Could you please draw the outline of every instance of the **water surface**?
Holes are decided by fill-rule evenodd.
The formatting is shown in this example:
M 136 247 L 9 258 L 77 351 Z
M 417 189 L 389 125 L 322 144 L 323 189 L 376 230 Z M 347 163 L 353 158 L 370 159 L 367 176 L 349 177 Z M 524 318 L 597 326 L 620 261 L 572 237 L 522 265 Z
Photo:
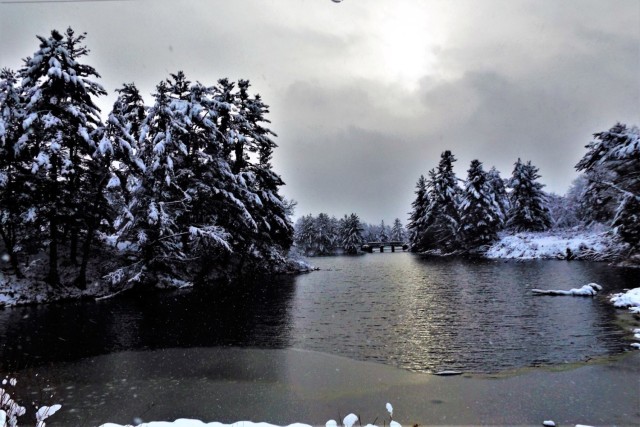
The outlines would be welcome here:
M 606 292 L 634 287 L 638 278 L 637 270 L 615 268 L 596 263 L 549 261 L 479 261 L 426 259 L 407 253 L 375 253 L 362 256 L 315 258 L 311 260 L 323 270 L 295 277 L 287 276 L 199 291 L 189 291 L 133 296 L 102 301 L 86 301 L 15 308 L 0 310 L 0 365 L 5 372 L 127 350 L 202 347 L 243 347 L 273 349 L 298 348 L 343 356 L 358 360 L 383 363 L 418 372 L 432 372 L 444 369 L 455 369 L 467 372 L 492 372 L 528 366 L 569 363 L 622 352 L 628 348 L 624 331 L 615 324 L 615 311 L 602 296 L 592 298 L 532 296 L 531 288 L 570 289 L 593 281 L 603 285 Z

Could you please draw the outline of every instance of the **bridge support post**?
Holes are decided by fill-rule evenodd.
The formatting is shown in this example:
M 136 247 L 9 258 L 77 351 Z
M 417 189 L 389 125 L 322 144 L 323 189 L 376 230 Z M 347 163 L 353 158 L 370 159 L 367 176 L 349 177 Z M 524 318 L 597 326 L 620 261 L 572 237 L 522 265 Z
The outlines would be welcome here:
M 384 251 L 384 247 L 382 244 L 380 247 L 380 253 L 383 253 Z
M 393 245 L 391 245 L 391 252 L 395 252 L 395 246 Z

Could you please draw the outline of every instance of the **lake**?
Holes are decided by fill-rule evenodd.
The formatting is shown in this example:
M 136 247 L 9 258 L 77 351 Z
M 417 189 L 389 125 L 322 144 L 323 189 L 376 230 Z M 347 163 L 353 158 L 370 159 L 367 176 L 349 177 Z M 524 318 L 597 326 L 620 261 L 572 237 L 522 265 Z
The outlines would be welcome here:
M 0 359 L 5 372 L 130 350 L 203 347 L 228 347 L 311 350 L 365 361 L 382 363 L 417 372 L 433 372 L 448 369 L 477 373 L 493 372 L 529 366 L 570 363 L 627 351 L 626 332 L 616 324 L 615 311 L 602 295 L 595 298 L 532 296 L 531 288 L 568 289 L 592 282 L 602 284 L 605 293 L 637 286 L 638 270 L 615 268 L 599 263 L 552 261 L 513 261 L 445 259 L 426 259 L 407 252 L 311 259 L 320 271 L 298 276 L 284 276 L 204 290 L 188 290 L 95 301 L 60 303 L 0 310 Z

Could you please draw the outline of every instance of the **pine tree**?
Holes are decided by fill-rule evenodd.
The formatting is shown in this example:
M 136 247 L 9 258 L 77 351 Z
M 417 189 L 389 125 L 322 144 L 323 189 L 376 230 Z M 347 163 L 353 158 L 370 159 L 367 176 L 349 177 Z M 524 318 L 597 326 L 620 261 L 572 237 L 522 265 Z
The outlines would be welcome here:
M 32 226 L 32 218 L 29 212 L 31 208 L 28 195 L 31 190 L 28 183 L 30 177 L 29 160 L 26 150 L 20 150 L 18 144 L 22 129 L 22 122 L 24 118 L 23 104 L 18 86 L 17 75 L 12 70 L 4 69 L 0 71 L 0 235 L 13 270 L 18 277 L 22 277 L 22 273 L 19 267 L 19 253 L 24 251 L 30 235 L 35 236 Z M 31 228 L 31 232 L 26 231 Z
M 23 126 L 24 132 L 18 143 L 18 153 L 25 149 L 34 159 L 32 164 L 33 180 L 32 207 L 36 217 L 44 222 L 48 231 L 49 261 L 48 281 L 53 287 L 59 284 L 58 268 L 59 254 L 58 248 L 61 240 L 67 234 L 70 242 L 69 257 L 72 263 L 76 262 L 77 247 L 79 235 L 87 230 L 89 223 L 94 221 L 94 204 L 87 206 L 85 200 L 97 201 L 101 198 L 95 185 L 104 175 L 104 164 L 96 153 L 98 149 L 96 139 L 100 126 L 99 110 L 92 98 L 107 94 L 102 87 L 89 79 L 100 77 L 93 67 L 82 64 L 77 61 L 88 54 L 88 49 L 82 45 L 85 38 L 84 34 L 77 36 L 70 27 L 64 35 L 54 30 L 49 38 L 40 37 L 40 48 L 32 58 L 27 58 L 20 72 L 26 102 Z M 90 247 L 91 235 L 85 235 L 85 254 Z
M 448 252 L 459 248 L 462 243 L 462 237 L 460 233 L 459 200 L 460 190 L 457 184 L 458 180 L 453 171 L 453 162 L 457 161 L 449 150 L 443 152 L 437 169 L 432 178 L 433 186 L 429 195 L 431 203 L 423 217 L 423 225 L 428 249 L 440 249 Z
M 296 223 L 294 239 L 296 246 L 300 248 L 306 255 L 315 247 L 315 238 L 316 234 L 315 229 L 315 220 L 311 214 L 300 217 Z
M 510 208 L 508 216 L 507 227 L 517 231 L 543 231 L 549 228 L 551 224 L 549 213 L 547 206 L 547 199 L 542 189 L 544 185 L 536 181 L 540 176 L 536 167 L 532 165 L 529 160 L 525 165 L 519 158 L 515 164 L 511 180 L 508 182 L 512 190 L 510 197 Z
M 474 249 L 490 243 L 496 239 L 501 217 L 500 206 L 496 201 L 491 186 L 488 181 L 487 173 L 484 172 L 481 161 L 473 160 L 468 171 L 468 175 L 460 206 L 460 212 L 461 228 L 466 248 L 470 249 Z
M 416 197 L 412 203 L 412 209 L 407 227 L 409 234 L 410 250 L 416 252 L 424 250 L 423 241 L 425 230 L 423 226 L 423 219 L 430 205 L 430 201 L 428 197 L 427 182 L 423 175 L 421 175 L 416 184 Z
M 318 255 L 326 255 L 330 253 L 334 245 L 332 225 L 330 217 L 325 213 L 320 213 L 315 220 L 315 225 L 314 230 L 315 234 L 313 240 Z
M 105 128 L 105 140 L 101 141 L 103 151 L 108 158 L 112 175 L 107 187 L 118 189 L 118 195 L 123 195 L 127 203 L 130 198 L 130 192 L 136 184 L 136 179 L 140 178 L 146 169 L 140 157 L 139 143 L 142 124 L 146 115 L 146 106 L 136 86 L 132 84 L 124 84 L 122 88 L 116 90 L 118 96 L 109 115 Z
M 342 246 L 346 254 L 356 254 L 363 243 L 362 232 L 363 230 L 358 216 L 354 212 L 349 217 L 345 216 L 342 226 L 341 234 L 342 238 Z
M 387 227 L 384 222 L 384 220 L 382 220 L 380 225 L 379 228 L 378 240 L 382 242 L 386 242 L 389 241 L 389 234 L 387 228 Z
M 506 223 L 508 211 L 510 207 L 508 194 L 507 194 L 504 181 L 500 175 L 499 171 L 493 166 L 487 173 L 487 182 L 490 187 L 490 191 L 493 196 L 494 200 L 498 207 L 499 219 L 499 227 L 503 228 Z
M 262 248 L 260 257 L 257 261 L 264 264 L 267 260 L 274 265 L 284 261 L 284 254 L 289 248 L 293 241 L 293 226 L 286 212 L 286 204 L 278 189 L 285 184 L 280 176 L 274 172 L 271 162 L 272 154 L 277 145 L 270 137 L 277 135 L 264 125 L 270 122 L 266 117 L 269 111 L 267 106 L 258 94 L 252 97 L 248 95 L 249 81 L 242 80 L 238 83 L 239 91 L 239 102 L 238 109 L 240 118 L 235 153 L 234 171 L 241 174 L 244 168 L 247 172 L 243 177 L 246 182 L 253 182 L 252 190 L 258 197 L 260 201 L 251 212 L 257 222 L 260 235 L 256 241 L 258 248 Z M 258 163 L 252 163 L 245 151 L 258 154 Z
M 393 225 L 391 233 L 391 237 L 392 241 L 399 242 L 404 242 L 405 240 L 405 231 L 403 226 L 399 218 L 394 219 L 394 225 Z
M 599 208 L 606 206 L 612 206 L 613 216 L 611 223 L 621 237 L 636 250 L 640 245 L 640 222 L 638 211 L 640 204 L 640 130 L 637 126 L 628 127 L 624 124 L 618 123 L 609 130 L 594 134 L 594 140 L 586 146 L 588 151 L 576 166 L 577 171 L 584 171 L 589 181 L 588 190 L 599 203 Z

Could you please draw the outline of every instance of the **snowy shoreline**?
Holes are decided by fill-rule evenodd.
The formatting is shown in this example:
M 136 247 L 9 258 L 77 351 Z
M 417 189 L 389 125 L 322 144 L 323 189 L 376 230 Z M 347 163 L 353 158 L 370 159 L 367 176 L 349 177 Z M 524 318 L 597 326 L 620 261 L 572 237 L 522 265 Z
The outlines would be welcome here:
M 554 232 L 524 232 L 513 234 L 502 233 L 499 240 L 491 245 L 483 255 L 490 259 L 518 259 L 522 260 L 537 259 L 548 259 L 600 261 L 616 261 L 622 259 L 624 253 L 628 250 L 626 245 L 620 242 L 612 232 L 592 231 L 559 230 Z
M 619 241 L 613 233 L 600 230 L 587 231 L 562 230 L 553 232 L 525 232 L 513 234 L 502 233 L 499 240 L 490 246 L 481 256 L 488 259 L 527 260 L 541 259 L 545 260 L 564 259 L 572 259 L 590 261 L 620 261 L 628 250 L 627 246 Z M 118 295 L 122 290 L 112 289 L 101 280 L 93 280 L 84 291 L 71 286 L 54 289 L 43 282 L 0 275 L 0 308 L 14 306 L 55 302 L 69 300 L 100 298 L 107 298 Z M 272 274 L 298 274 L 311 272 L 317 269 L 294 252 L 283 267 Z M 623 264 L 628 267 L 640 267 L 636 260 L 629 259 Z M 189 288 L 189 283 L 169 288 L 172 289 Z

